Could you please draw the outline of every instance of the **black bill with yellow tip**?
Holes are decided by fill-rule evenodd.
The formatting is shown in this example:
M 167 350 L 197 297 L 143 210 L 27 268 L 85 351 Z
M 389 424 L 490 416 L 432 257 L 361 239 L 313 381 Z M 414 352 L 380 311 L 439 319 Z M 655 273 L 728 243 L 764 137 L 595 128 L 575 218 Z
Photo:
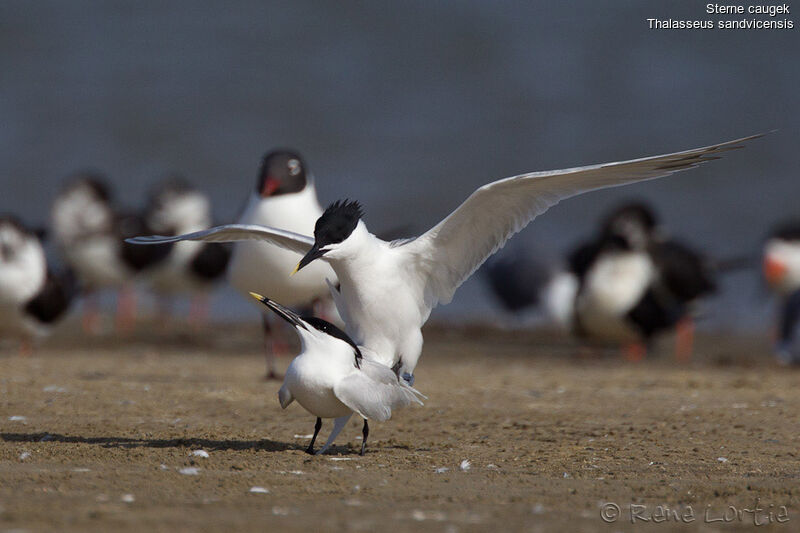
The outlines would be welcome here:
M 300 261 L 296 267 L 292 274 L 293 275 L 313 261 L 322 257 L 325 253 L 325 251 L 320 250 L 319 246 L 315 243 L 312 247 Z
M 289 309 L 263 296 L 253 292 L 249 292 L 251 296 L 265 305 L 282 318 L 294 326 L 303 329 L 307 329 L 301 318 L 295 313 Z

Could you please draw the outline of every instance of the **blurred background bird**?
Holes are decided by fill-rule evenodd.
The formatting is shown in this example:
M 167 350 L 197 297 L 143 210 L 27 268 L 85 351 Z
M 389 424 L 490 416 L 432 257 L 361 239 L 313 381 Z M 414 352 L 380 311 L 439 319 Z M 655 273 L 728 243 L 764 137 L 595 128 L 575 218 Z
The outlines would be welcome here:
M 676 356 L 684 360 L 689 358 L 693 347 L 694 317 L 698 300 L 713 294 L 717 287 L 716 275 L 749 265 L 748 258 L 716 261 L 698 252 L 692 247 L 671 237 L 657 219 L 653 208 L 642 202 L 630 202 L 619 206 L 605 216 L 592 238 L 574 248 L 562 264 L 542 254 L 519 247 L 488 266 L 487 277 L 494 292 L 509 311 L 514 312 L 537 306 L 550 321 L 590 344 L 609 344 L 623 347 L 626 357 L 635 360 L 641 359 L 658 334 L 674 330 L 676 334 Z
M 800 221 L 792 221 L 780 225 L 771 232 L 765 244 L 763 252 L 763 276 L 768 286 L 779 299 L 779 314 L 775 350 L 779 361 L 785 364 L 800 364 L 800 351 L 796 343 L 796 331 L 800 315 Z
M 650 207 L 643 203 L 636 202 L 620 206 L 606 217 L 595 237 L 574 250 L 569 257 L 570 270 L 578 279 L 574 313 L 574 329 L 579 336 L 588 340 L 624 344 L 628 359 L 639 360 L 646 354 L 647 346 L 658 333 L 677 328 L 676 356 L 682 359 L 690 358 L 693 335 L 692 306 L 699 298 L 712 294 L 716 288 L 713 270 L 704 257 L 682 242 L 669 238 Z
M 35 231 L 27 227 L 13 215 L 1 215 L 0 220 L 0 340 L 18 340 L 21 344 L 21 353 L 29 354 L 34 343 L 47 335 L 53 325 L 65 315 L 76 293 L 74 280 L 69 272 L 57 270 L 48 263 L 40 237 Z
M 51 210 L 50 226 L 54 240 L 65 262 L 74 273 L 80 285 L 84 300 L 83 327 L 86 332 L 98 333 L 102 327 L 97 303 L 98 293 L 104 290 L 114 290 L 118 292 L 116 318 L 115 322 L 117 329 L 124 331 L 132 329 L 136 311 L 136 300 L 133 284 L 138 274 L 163 260 L 170 251 L 169 246 L 157 246 L 145 251 L 124 242 L 125 238 L 139 234 L 143 231 L 153 232 L 142 214 L 134 211 L 126 211 L 114 204 L 106 177 L 96 172 L 81 172 L 69 178 L 54 200 Z
M 550 322 L 562 329 L 568 329 L 571 322 L 575 294 L 577 290 L 577 279 L 567 271 L 563 261 L 558 259 L 552 251 L 546 252 L 535 247 L 523 245 L 512 240 L 510 245 L 488 261 L 481 270 L 493 296 L 506 312 L 511 321 L 518 326 L 524 326 Z M 505 319 L 501 324 L 509 323 Z
M 225 244 L 184 242 L 165 245 L 169 252 L 147 272 L 147 281 L 158 301 L 160 324 L 165 325 L 171 316 L 173 301 L 176 296 L 185 295 L 191 298 L 189 322 L 195 326 L 203 325 L 207 321 L 209 312 L 209 293 L 224 278 L 231 254 L 230 247 Z M 145 223 L 156 233 L 167 236 L 176 235 L 205 229 L 213 225 L 210 198 L 179 175 L 171 175 L 151 189 L 145 211 Z

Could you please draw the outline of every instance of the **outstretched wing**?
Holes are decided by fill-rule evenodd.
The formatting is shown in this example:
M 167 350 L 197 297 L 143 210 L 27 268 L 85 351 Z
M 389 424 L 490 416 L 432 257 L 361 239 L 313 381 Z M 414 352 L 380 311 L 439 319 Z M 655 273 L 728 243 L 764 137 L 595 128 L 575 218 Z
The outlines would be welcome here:
M 388 420 L 391 416 L 393 410 L 416 403 L 422 405 L 421 398 L 425 397 L 415 389 L 400 381 L 392 370 L 385 366 L 362 358 L 360 371 L 352 373 L 334 386 L 334 393 L 341 402 L 364 418 L 380 421 Z
M 192 241 L 219 242 L 232 242 L 252 240 L 268 242 L 297 253 L 303 255 L 313 246 L 314 238 L 292 232 L 266 226 L 242 224 L 229 224 L 211 228 L 206 230 L 175 236 L 144 236 L 126 239 L 126 242 L 145 245 L 175 242 L 187 240 Z
M 711 160 L 718 159 L 721 153 L 741 147 L 741 143 L 763 136 L 755 135 L 710 146 L 652 157 L 559 170 L 536 172 L 507 178 L 482 186 L 445 219 L 424 234 L 402 246 L 415 266 L 428 309 L 450 301 L 456 289 L 491 255 L 503 246 L 507 240 L 539 215 L 562 200 L 588 191 L 622 185 L 667 176 L 676 172 L 689 169 Z

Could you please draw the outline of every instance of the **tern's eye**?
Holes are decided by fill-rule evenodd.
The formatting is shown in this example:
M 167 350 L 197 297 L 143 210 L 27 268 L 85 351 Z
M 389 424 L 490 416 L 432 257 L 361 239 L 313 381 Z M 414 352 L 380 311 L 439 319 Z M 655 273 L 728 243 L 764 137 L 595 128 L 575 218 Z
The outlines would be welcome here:
M 296 159 L 290 159 L 287 165 L 288 165 L 289 172 L 291 176 L 295 176 L 299 174 L 301 169 L 300 162 Z

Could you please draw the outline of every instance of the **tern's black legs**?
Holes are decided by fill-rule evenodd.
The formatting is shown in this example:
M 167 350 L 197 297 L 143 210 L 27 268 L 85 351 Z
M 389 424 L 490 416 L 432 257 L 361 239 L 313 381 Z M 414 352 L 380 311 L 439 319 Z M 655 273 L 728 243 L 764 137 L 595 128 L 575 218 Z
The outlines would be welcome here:
M 360 455 L 364 456 L 366 445 L 367 439 L 369 432 L 369 428 L 367 419 L 364 419 L 364 424 L 362 432 L 363 437 Z
M 313 455 L 314 453 L 314 444 L 322 425 L 322 421 L 320 417 L 317 417 L 314 429 L 315 429 L 313 436 L 309 445 L 307 449 L 306 448 L 306 453 Z

